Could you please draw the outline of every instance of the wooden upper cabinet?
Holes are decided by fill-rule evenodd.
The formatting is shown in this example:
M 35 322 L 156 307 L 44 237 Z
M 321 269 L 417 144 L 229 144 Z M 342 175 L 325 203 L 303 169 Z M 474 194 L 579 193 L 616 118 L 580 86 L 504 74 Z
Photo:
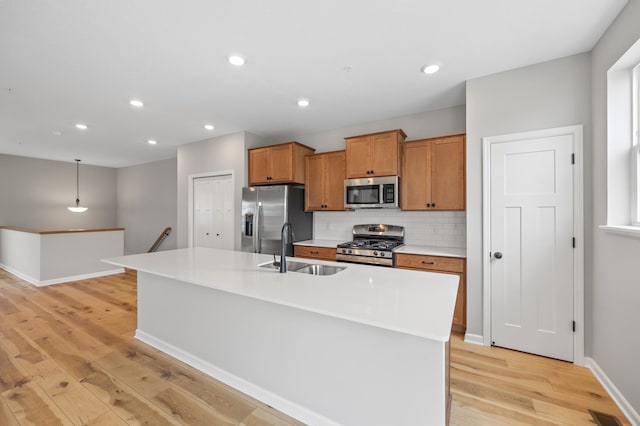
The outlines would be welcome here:
M 248 176 L 249 185 L 252 185 L 258 182 L 266 182 L 271 174 L 271 147 L 267 147 L 263 148 L 251 149 L 248 151 L 249 171 L 249 178 Z
M 305 175 L 304 170 L 304 157 L 315 152 L 313 148 L 308 147 L 297 142 L 287 142 L 287 143 L 251 149 L 248 150 L 249 173 L 248 180 L 250 186 L 254 185 L 284 183 L 297 183 L 304 184 Z
M 389 176 L 400 175 L 400 142 L 404 141 L 406 134 L 400 129 L 390 131 L 358 136 L 350 137 L 345 139 L 346 145 L 346 178 L 355 178 L 381 176 Z
M 322 210 L 322 206 L 324 203 L 324 191 L 325 167 L 325 156 L 322 154 L 316 154 L 305 157 L 305 211 Z
M 334 151 L 336 152 L 321 153 L 305 157 L 305 211 L 315 211 L 344 210 L 344 190 L 345 168 L 345 151 Z
M 402 145 L 402 159 L 401 200 L 401 210 L 465 210 L 466 193 L 465 170 L 465 135 L 455 135 L 444 137 L 405 142 Z
M 401 201 L 401 208 L 404 210 L 426 210 L 431 198 L 431 145 L 429 141 L 415 141 L 403 143 L 402 150 L 402 163 L 403 177 L 401 180 L 401 189 L 400 193 Z

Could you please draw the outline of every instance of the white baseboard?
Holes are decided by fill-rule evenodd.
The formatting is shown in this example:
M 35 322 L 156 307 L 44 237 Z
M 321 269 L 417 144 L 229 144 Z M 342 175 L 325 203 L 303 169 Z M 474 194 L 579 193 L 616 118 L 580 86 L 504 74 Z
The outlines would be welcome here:
M 54 279 L 46 280 L 42 281 L 29 276 L 18 271 L 3 264 L 0 264 L 0 268 L 31 284 L 39 287 L 68 282 L 100 277 L 110 275 L 117 274 L 125 272 L 124 268 L 120 268 L 109 270 L 86 274 L 62 277 Z
M 464 340 L 465 343 L 468 343 L 480 345 L 484 345 L 484 339 L 482 335 L 473 334 L 469 333 L 465 333 Z
M 299 405 L 277 395 L 265 389 L 201 359 L 187 352 L 149 334 L 137 329 L 134 337 L 139 340 L 183 362 L 228 385 L 306 424 L 322 426 L 339 426 L 335 422 L 305 407 Z
M 604 372 L 593 358 L 589 357 L 585 357 L 585 366 L 591 370 L 595 376 L 605 389 L 633 426 L 640 426 L 640 415 L 631 405 Z
M 12 268 L 0 263 L 0 268 L 21 279 L 30 283 L 31 284 L 38 286 L 39 280 L 36 279 L 32 277 L 22 273 Z

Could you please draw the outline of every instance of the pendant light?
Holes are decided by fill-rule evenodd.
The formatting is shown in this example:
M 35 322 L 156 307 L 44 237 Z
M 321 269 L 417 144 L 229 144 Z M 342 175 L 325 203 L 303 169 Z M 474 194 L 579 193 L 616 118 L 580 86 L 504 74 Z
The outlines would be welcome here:
M 80 213 L 84 212 L 89 208 L 85 207 L 81 207 L 80 205 L 79 194 L 79 164 L 81 160 L 79 159 L 75 159 L 76 163 L 76 175 L 77 193 L 75 202 L 75 206 L 69 207 L 67 207 L 69 211 L 76 213 Z

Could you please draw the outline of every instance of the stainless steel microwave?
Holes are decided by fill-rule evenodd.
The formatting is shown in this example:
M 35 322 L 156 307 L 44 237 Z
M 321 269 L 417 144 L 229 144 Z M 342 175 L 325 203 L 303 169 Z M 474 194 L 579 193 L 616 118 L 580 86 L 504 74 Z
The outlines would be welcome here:
M 398 176 L 386 176 L 384 177 L 377 177 L 353 179 L 346 179 L 344 182 L 344 190 L 345 208 L 355 209 L 366 208 L 399 208 L 399 180 Z

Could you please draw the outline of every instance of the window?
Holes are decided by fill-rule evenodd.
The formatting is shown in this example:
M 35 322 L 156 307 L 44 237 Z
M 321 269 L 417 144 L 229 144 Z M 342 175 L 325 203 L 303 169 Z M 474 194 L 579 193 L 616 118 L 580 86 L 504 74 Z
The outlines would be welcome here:
M 602 229 L 631 236 L 640 237 L 640 137 L 638 133 L 640 126 L 640 38 L 607 70 L 607 224 L 599 226 Z

